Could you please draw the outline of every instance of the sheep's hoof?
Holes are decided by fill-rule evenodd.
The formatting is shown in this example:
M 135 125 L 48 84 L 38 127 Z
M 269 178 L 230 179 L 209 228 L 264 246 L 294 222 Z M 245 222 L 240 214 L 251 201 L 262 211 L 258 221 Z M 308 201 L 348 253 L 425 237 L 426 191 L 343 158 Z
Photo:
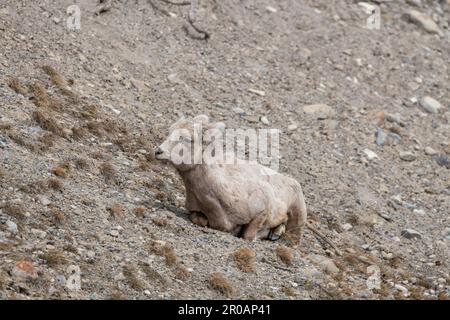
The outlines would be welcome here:
M 274 241 L 278 240 L 284 234 L 286 230 L 286 226 L 285 224 L 281 224 L 275 228 L 271 229 L 269 234 L 268 237 L 269 240 Z
M 208 221 L 206 217 L 206 216 L 199 212 L 192 212 L 190 215 L 190 219 L 193 223 L 198 225 L 202 227 L 206 227 L 208 225 Z

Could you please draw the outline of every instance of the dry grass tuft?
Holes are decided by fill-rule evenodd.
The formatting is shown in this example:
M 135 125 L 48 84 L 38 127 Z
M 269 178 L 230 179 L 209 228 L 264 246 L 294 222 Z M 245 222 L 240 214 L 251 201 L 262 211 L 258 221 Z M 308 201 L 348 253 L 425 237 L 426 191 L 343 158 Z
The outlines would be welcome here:
M 115 180 L 116 175 L 116 171 L 113 165 L 109 163 L 105 162 L 100 167 L 100 172 L 103 176 L 104 177 L 106 182 L 109 183 L 114 182 Z
M 53 118 L 44 114 L 44 113 L 39 111 L 35 111 L 32 115 L 32 119 L 43 129 L 51 132 L 59 136 L 64 136 L 63 130 Z
M 151 241 L 147 246 L 148 250 L 154 254 L 161 256 L 165 258 L 166 265 L 171 266 L 177 264 L 178 259 L 174 250 L 170 245 L 166 244 L 163 242 Z
M 109 300 L 127 300 L 127 297 L 118 289 L 116 289 L 110 293 L 108 299 Z
M 32 194 L 40 194 L 44 192 L 48 189 L 48 182 L 44 180 L 40 180 L 40 181 L 31 182 L 31 183 L 24 185 L 19 188 L 19 190 L 25 193 Z
M 25 211 L 24 207 L 21 204 L 7 203 L 2 207 L 3 212 L 10 216 L 15 218 L 18 220 L 23 220 L 25 217 Z
M 111 206 L 112 207 L 107 208 L 107 209 L 112 217 L 115 219 L 118 219 L 123 218 L 124 214 L 124 210 L 122 205 L 118 203 L 116 203 Z
M 61 166 L 57 166 L 53 168 L 52 167 L 51 173 L 59 177 L 64 178 L 67 176 L 67 169 Z
M 293 287 L 287 285 L 283 285 L 281 289 L 282 292 L 288 296 L 289 296 L 293 297 L 297 295 L 297 294 L 296 290 L 292 288 Z
M 55 136 L 53 133 L 49 132 L 45 132 L 38 137 L 38 142 L 42 145 L 41 149 L 46 150 L 54 146 L 55 142 Z
M 143 271 L 146 275 L 149 280 L 151 280 L 152 283 L 156 283 L 162 286 L 165 286 L 167 282 L 164 277 L 160 274 L 154 269 L 148 265 L 143 265 L 142 268 Z
M 167 226 L 168 223 L 167 219 L 163 218 L 153 218 L 152 221 L 156 226 L 162 227 Z
M 51 106 L 52 105 L 51 100 L 45 87 L 41 82 L 37 81 L 30 86 L 34 97 L 33 101 L 36 106 L 42 108 L 47 108 Z
M 98 114 L 98 107 L 95 105 L 86 105 L 82 107 L 82 109 L 79 114 L 80 114 L 81 117 L 87 119 L 93 119 L 97 118 Z
M 58 265 L 63 265 L 67 263 L 68 262 L 63 253 L 59 251 L 55 250 L 53 250 L 46 253 L 39 255 L 39 258 L 45 260 L 48 266 L 53 267 L 57 266 Z
M 175 274 L 175 278 L 180 280 L 185 281 L 191 276 L 191 272 L 185 267 L 181 265 L 178 265 Z
M 175 265 L 176 264 L 178 259 L 176 255 L 175 251 L 171 246 L 167 245 L 166 244 L 163 248 L 163 255 L 165 259 L 166 265 L 171 266 Z
M 133 213 L 134 213 L 136 217 L 144 217 L 147 210 L 146 208 L 141 206 L 142 207 L 138 207 L 134 208 Z
M 238 249 L 234 254 L 233 253 L 235 261 L 239 269 L 245 272 L 249 273 L 255 271 L 255 267 L 256 257 L 254 252 L 251 248 L 245 247 Z
M 12 129 L 12 125 L 9 123 L 0 123 L 0 130 L 5 131 Z
M 24 86 L 23 86 L 18 78 L 14 77 L 10 77 L 8 80 L 8 86 L 12 89 L 18 94 L 26 95 L 28 93 L 28 89 Z
M 123 269 L 123 273 L 126 279 L 131 288 L 136 290 L 140 290 L 143 288 L 143 284 L 142 283 L 136 276 L 136 272 L 133 267 L 129 266 L 124 266 Z
M 80 169 L 87 169 L 89 166 L 89 164 L 87 160 L 82 158 L 78 158 L 74 160 L 74 162 L 75 168 Z
M 228 280 L 221 274 L 217 272 L 210 274 L 210 276 L 208 280 L 210 287 L 215 290 L 228 297 L 231 297 L 233 294 L 233 288 Z
M 287 265 L 291 265 L 294 257 L 292 250 L 292 249 L 289 248 L 283 245 L 281 245 L 277 247 L 276 251 L 278 256 L 281 260 L 281 261 Z
M 78 254 L 78 249 L 74 246 L 71 244 L 66 244 L 63 246 L 63 250 L 67 252 L 73 253 L 74 254 Z
M 36 145 L 30 141 L 26 141 L 21 135 L 13 131 L 11 133 L 10 131 L 7 135 L 11 140 L 17 144 L 26 148 L 32 151 L 36 151 L 37 149 Z
M 59 88 L 64 88 L 68 86 L 68 83 L 64 77 L 53 67 L 48 65 L 45 65 L 41 67 L 48 76 L 49 74 L 52 83 Z
M 47 183 L 49 188 L 58 191 L 62 191 L 63 187 L 63 185 L 61 181 L 59 179 L 55 178 L 50 178 Z
M 54 223 L 59 225 L 63 223 L 65 219 L 65 215 L 64 214 L 60 209 L 56 207 L 52 207 L 51 209 L 51 213 L 52 219 L 54 222 Z
M 83 138 L 88 134 L 88 130 L 86 128 L 82 127 L 74 127 L 70 130 L 72 130 L 72 134 L 74 138 L 75 139 L 79 140 Z

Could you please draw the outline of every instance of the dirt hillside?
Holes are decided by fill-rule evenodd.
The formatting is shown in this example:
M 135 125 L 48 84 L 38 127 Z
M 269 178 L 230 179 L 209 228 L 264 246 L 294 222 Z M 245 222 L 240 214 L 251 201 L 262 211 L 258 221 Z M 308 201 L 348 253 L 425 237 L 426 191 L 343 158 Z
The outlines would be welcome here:
M 368 15 L 357 1 L 301 0 L 200 0 L 197 7 L 174 5 L 162 0 L 105 1 L 102 11 L 94 1 L 4 0 L 0 1 L 0 299 L 254 299 L 448 299 L 450 295 L 450 1 L 427 0 L 372 1 L 380 7 L 380 29 L 367 28 Z M 311 224 L 339 248 L 339 253 L 309 230 L 296 248 L 288 239 L 249 242 L 225 233 L 191 224 L 184 210 L 184 187 L 174 169 L 153 159 L 153 148 L 165 139 L 169 126 L 182 115 L 192 116 L 204 113 L 232 128 L 281 128 L 280 171 L 297 179 L 304 189 Z M 67 8 L 75 3 L 81 11 L 80 30 L 67 28 Z

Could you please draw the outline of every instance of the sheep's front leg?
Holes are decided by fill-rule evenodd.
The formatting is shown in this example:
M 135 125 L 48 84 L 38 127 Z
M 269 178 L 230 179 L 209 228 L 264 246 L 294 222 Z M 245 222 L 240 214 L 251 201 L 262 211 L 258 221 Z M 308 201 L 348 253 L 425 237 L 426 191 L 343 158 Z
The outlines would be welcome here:
M 286 229 L 286 225 L 284 224 L 280 224 L 280 225 L 270 230 L 269 234 L 267 238 L 270 240 L 275 241 L 277 240 L 285 233 Z
M 266 215 L 262 214 L 260 214 L 250 221 L 250 223 L 245 226 L 245 228 L 244 232 L 242 236 L 244 239 L 253 241 L 256 237 L 258 232 L 262 227 L 264 224 L 266 220 Z
M 206 227 L 208 224 L 208 220 L 206 216 L 202 213 L 197 211 L 193 211 L 195 212 L 191 212 L 190 216 L 189 216 L 191 221 L 195 224 L 200 225 L 198 226 Z

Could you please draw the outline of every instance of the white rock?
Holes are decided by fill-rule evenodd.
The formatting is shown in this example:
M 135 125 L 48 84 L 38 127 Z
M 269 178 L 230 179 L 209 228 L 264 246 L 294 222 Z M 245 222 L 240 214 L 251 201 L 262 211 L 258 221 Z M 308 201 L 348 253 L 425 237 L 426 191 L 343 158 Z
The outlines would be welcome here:
M 120 231 L 115 230 L 111 230 L 110 233 L 110 235 L 114 237 L 118 237 L 120 233 L 118 232 Z
M 408 294 L 408 289 L 405 287 L 399 284 L 395 284 L 394 288 L 398 290 L 399 291 L 403 292 L 404 294 Z
M 277 12 L 277 9 L 271 6 L 267 6 L 266 9 L 266 10 L 270 12 L 275 13 Z
M 366 155 L 369 160 L 374 160 L 372 159 L 378 158 L 377 154 L 369 149 L 364 149 L 363 151 Z
M 344 223 L 346 224 L 342 225 L 343 230 L 348 231 L 352 229 L 354 227 L 349 223 Z
M 268 125 L 270 124 L 269 119 L 268 121 L 267 117 L 263 116 L 260 118 L 260 120 L 263 124 Z
M 427 96 L 425 96 L 420 100 L 420 104 L 423 109 L 428 112 L 430 113 L 437 114 L 442 107 L 442 106 L 438 101 L 431 97 Z
M 39 202 L 43 205 L 46 206 L 52 203 L 51 202 L 46 196 L 39 196 L 37 197 Z
M 428 155 L 432 155 L 431 156 L 438 154 L 438 151 L 437 151 L 430 147 L 426 147 L 425 149 L 425 153 Z
M 327 272 L 330 273 L 337 273 L 340 271 L 338 267 L 334 264 L 333 260 L 323 256 L 315 254 L 311 254 L 307 256 L 311 261 L 317 264 Z
M 256 94 L 260 96 L 265 96 L 265 92 L 261 90 L 251 89 L 251 88 L 247 90 L 250 92 Z
M 308 114 L 312 114 L 319 113 L 323 114 L 327 117 L 330 118 L 334 118 L 335 116 L 335 110 L 329 106 L 325 104 L 314 104 L 312 105 L 307 105 L 303 107 L 303 111 Z
M 297 129 L 298 127 L 298 125 L 296 124 L 290 124 L 289 126 L 288 124 L 288 129 L 289 131 L 293 131 Z
M 17 234 L 18 232 L 18 228 L 17 224 L 10 220 L 6 221 L 6 224 L 7 230 L 13 234 Z
M 425 14 L 416 10 L 411 10 L 408 12 L 408 16 L 411 21 L 420 26 L 425 30 L 430 33 L 437 34 L 440 36 L 444 35 L 438 25 L 434 22 L 432 18 Z

